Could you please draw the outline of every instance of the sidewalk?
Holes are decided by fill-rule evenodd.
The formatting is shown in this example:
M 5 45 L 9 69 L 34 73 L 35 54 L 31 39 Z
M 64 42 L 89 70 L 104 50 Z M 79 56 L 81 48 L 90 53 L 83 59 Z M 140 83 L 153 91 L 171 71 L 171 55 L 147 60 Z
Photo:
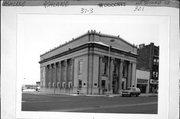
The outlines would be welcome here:
M 142 96 L 153 97 L 157 97 L 159 95 L 156 93 L 143 93 L 139 95 Z
M 121 97 L 121 95 L 119 94 L 111 94 L 97 95 L 83 94 L 69 94 L 69 93 L 55 94 L 50 93 L 39 91 L 35 91 L 27 92 L 29 91 L 25 92 L 21 92 L 24 93 L 32 94 L 45 95 L 55 95 L 53 96 L 58 95 L 62 95 L 77 96 L 88 96 L 93 97 L 91 96 L 98 97 Z M 147 93 L 143 93 L 138 96 L 143 97 L 157 97 L 158 95 L 159 94 Z

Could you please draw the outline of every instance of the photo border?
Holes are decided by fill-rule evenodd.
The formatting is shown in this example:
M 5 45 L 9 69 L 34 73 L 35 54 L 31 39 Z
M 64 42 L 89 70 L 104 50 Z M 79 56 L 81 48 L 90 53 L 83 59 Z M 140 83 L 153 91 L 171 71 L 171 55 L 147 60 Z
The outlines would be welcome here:
M 16 62 L 18 53 L 17 52 L 19 43 L 17 40 L 17 28 L 17 14 L 28 13 L 26 14 L 33 13 L 39 13 L 36 8 L 29 10 L 25 8 L 6 8 L 2 7 L 2 26 L 3 30 L 1 38 L 2 38 L 2 51 L 1 49 L 2 57 L 2 61 L 1 65 L 2 70 L 1 79 L 1 115 L 5 118 L 18 118 L 16 117 L 23 118 L 40 118 L 40 116 L 32 117 L 31 113 L 25 113 L 24 117 L 16 108 L 18 100 L 16 97 L 16 94 L 19 89 L 15 88 L 20 84 L 16 84 L 18 80 L 14 78 L 17 74 L 17 70 L 18 68 Z M 179 59 L 177 55 L 180 56 L 179 47 L 176 46 L 179 41 L 179 34 L 178 29 L 179 23 L 178 19 L 179 13 L 178 9 L 170 8 L 153 8 L 144 13 L 145 12 L 137 13 L 133 13 L 132 10 L 135 6 L 131 6 L 131 10 L 124 10 L 120 11 L 121 13 L 117 12 L 115 8 L 113 12 L 109 12 L 112 10 L 108 8 L 110 10 L 104 9 L 97 13 L 100 14 L 107 12 L 104 14 L 108 14 L 133 15 L 138 15 L 143 16 L 147 15 L 158 16 L 163 16 L 167 17 L 169 24 L 169 28 L 168 39 L 163 46 L 164 46 L 165 52 L 163 56 L 167 53 L 168 57 L 164 63 L 167 63 L 168 67 L 165 73 L 163 71 L 162 78 L 165 74 L 165 79 L 169 78 L 168 79 L 169 84 L 165 83 L 168 87 L 168 93 L 163 91 L 166 97 L 168 97 L 167 101 L 166 106 L 165 112 L 161 113 L 161 115 L 150 115 L 151 117 L 147 115 L 142 115 L 138 118 L 157 119 L 155 118 L 162 119 L 166 119 L 175 117 L 178 119 L 179 115 L 179 94 L 175 94 L 178 93 L 173 90 L 178 91 L 178 83 L 179 74 L 179 68 L 175 67 L 175 72 L 169 70 L 176 64 L 177 66 L 177 59 L 179 64 Z M 82 114 L 80 117 L 79 113 L 75 113 L 73 117 L 68 118 L 73 118 L 77 117 L 86 119 L 86 118 L 104 118 L 104 116 L 98 114 L 94 117 L 89 113 L 87 115 Z M 65 12 L 61 14 L 79 14 L 79 9 L 74 11 L 70 10 L 65 11 Z M 40 13 L 42 14 L 53 13 L 54 7 L 44 11 Z M 131 119 L 135 119 L 137 115 L 132 114 Z M 66 117 L 68 113 L 62 113 L 62 116 Z M 57 13 L 63 9 L 61 7 L 58 11 L 55 7 Z M 46 115 L 42 115 L 42 119 L 47 118 Z M 174 47 L 178 49 L 174 49 L 171 51 L 170 47 Z M 121 116 L 127 119 L 126 114 Z M 109 117 L 113 119 L 116 114 Z M 173 64 L 173 58 L 177 58 Z M 161 93 L 163 89 L 161 88 L 159 92 Z M 174 53 L 173 52 L 174 50 L 179 50 Z M 177 76 L 173 76 L 174 73 Z M 172 56 L 172 54 L 177 56 Z M 161 95 L 160 97 L 164 98 Z M 46 12 L 49 10 L 50 12 Z M 8 55 L 5 53 L 9 53 Z M 92 15 L 98 15 L 97 14 Z M 104 115 L 107 116 L 107 114 Z M 89 115 L 89 117 L 86 116 Z M 164 78 L 162 81 L 163 82 Z M 158 83 L 161 84 L 163 83 Z

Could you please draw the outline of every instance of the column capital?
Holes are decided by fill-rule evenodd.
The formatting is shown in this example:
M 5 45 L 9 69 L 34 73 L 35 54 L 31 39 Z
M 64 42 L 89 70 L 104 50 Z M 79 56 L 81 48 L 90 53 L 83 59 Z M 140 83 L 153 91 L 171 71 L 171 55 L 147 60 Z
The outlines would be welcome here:
M 47 67 L 51 67 L 51 64 L 48 64 Z
M 130 61 L 128 61 L 128 64 L 132 64 L 132 62 Z
M 76 58 L 71 58 L 72 61 L 76 60 L 74 59 Z
M 124 59 L 120 59 L 120 62 L 123 63 L 124 61 Z
M 61 62 L 63 61 L 59 61 L 59 65 L 61 65 Z
M 51 66 L 52 69 L 55 68 L 55 63 L 52 63 Z
M 132 64 L 136 64 L 138 62 L 131 62 Z
M 110 57 L 110 61 L 114 61 L 116 59 L 114 57 Z
M 52 64 L 49 64 L 49 69 L 52 69 Z
M 106 56 L 102 55 L 99 55 L 100 58 L 104 58 Z

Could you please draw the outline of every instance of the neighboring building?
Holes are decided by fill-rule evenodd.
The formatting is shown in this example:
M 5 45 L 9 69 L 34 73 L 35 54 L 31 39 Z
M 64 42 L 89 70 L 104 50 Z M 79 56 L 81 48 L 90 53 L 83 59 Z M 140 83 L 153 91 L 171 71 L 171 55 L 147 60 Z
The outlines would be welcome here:
M 137 61 L 137 69 L 140 70 L 148 71 L 150 72 L 149 83 L 149 91 L 150 93 L 155 92 L 158 90 L 158 85 L 159 69 L 159 46 L 155 46 L 154 43 L 151 43 L 148 45 L 143 44 L 139 45 L 139 47 L 137 51 L 138 56 Z
M 49 51 L 41 55 L 40 58 L 41 80 L 40 81 L 41 86 L 41 90 L 51 93 L 71 93 L 94 94 L 101 94 L 108 93 L 113 94 L 120 93 L 122 89 L 126 89 L 128 87 L 136 85 L 136 68 L 137 48 L 133 45 L 124 40 L 118 36 L 119 37 L 108 35 L 102 34 L 91 30 L 79 37 L 72 40 Z M 111 58 L 108 57 L 111 56 Z
M 140 88 L 142 94 L 143 93 L 149 93 L 149 84 L 150 72 L 149 71 L 137 70 L 136 71 L 136 75 L 137 87 Z

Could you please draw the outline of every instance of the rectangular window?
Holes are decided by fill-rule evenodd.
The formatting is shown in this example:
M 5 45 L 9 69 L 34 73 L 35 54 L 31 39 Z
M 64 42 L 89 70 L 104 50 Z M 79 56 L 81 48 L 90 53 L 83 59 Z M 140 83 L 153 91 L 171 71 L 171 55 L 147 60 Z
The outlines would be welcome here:
M 156 77 L 158 77 L 158 72 L 156 72 Z
M 155 48 L 157 49 L 154 49 L 154 55 L 159 56 L 159 48 Z
M 107 71 L 108 67 L 108 58 L 106 57 L 104 57 L 102 61 L 102 71 L 103 75 L 107 75 L 108 71 L 107 73 L 108 69 Z
M 83 61 L 79 61 L 78 64 L 78 74 L 82 74 L 83 68 Z
M 105 88 L 105 80 L 102 80 L 101 83 L 101 87 L 104 88 Z
M 123 63 L 123 69 L 122 73 L 123 77 L 127 77 L 127 64 Z

